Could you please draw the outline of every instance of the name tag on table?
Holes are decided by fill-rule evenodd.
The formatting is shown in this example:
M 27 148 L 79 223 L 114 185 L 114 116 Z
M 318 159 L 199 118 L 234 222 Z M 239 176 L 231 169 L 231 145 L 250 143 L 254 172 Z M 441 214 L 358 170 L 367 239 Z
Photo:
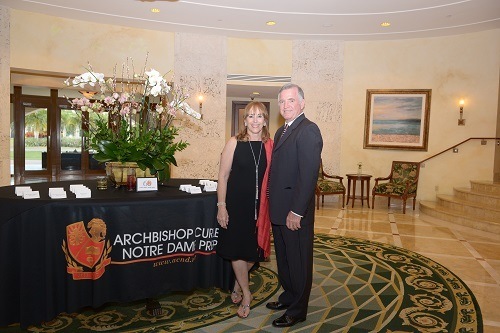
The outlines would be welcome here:
M 79 188 L 88 188 L 82 184 L 71 184 L 70 186 L 70 190 L 72 193 L 76 193 Z
M 23 193 L 27 191 L 32 191 L 31 187 L 29 186 L 19 186 L 15 187 L 15 194 L 18 196 L 23 196 Z
M 54 194 L 66 193 L 64 189 L 65 188 L 59 187 L 55 187 L 57 188 L 49 188 L 49 197 L 51 197 L 51 199 Z
M 85 187 L 86 188 L 78 188 L 74 193 L 77 199 L 78 198 L 91 198 L 91 191 L 90 189 Z
M 61 191 L 63 192 L 54 192 L 51 194 L 49 194 L 49 197 L 52 199 L 63 199 L 67 198 L 67 195 L 65 191 Z
M 32 190 L 23 192 L 23 198 L 26 199 L 36 199 L 40 198 L 40 196 L 39 191 L 30 191 Z
M 187 192 L 189 187 L 193 186 L 189 184 L 182 184 L 181 186 L 180 184 L 179 190 Z
M 194 186 L 190 186 L 187 190 L 187 192 L 193 194 L 202 193 L 201 187 Z
M 211 182 L 206 183 L 204 187 L 204 190 L 207 192 L 213 192 L 217 191 L 217 182 L 209 181 Z
M 158 185 L 157 178 L 155 177 L 137 177 L 136 180 L 136 190 L 137 192 L 148 191 L 158 191 Z

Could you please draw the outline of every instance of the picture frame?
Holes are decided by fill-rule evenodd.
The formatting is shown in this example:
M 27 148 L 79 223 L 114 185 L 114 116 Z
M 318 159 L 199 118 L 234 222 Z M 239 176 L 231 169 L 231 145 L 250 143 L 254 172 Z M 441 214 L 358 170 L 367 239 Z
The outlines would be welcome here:
M 428 140 L 431 98 L 431 89 L 368 89 L 366 97 L 366 112 L 365 119 L 364 148 L 427 151 L 428 147 Z

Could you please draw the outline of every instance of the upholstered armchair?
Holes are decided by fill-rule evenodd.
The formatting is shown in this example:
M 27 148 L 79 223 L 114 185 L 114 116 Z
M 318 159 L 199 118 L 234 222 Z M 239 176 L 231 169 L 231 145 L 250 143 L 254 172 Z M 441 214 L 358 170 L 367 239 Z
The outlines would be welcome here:
M 389 177 L 381 177 L 375 178 L 375 185 L 372 191 L 372 210 L 374 207 L 375 196 L 383 196 L 388 197 L 388 206 L 389 208 L 391 198 L 398 198 L 402 200 L 403 204 L 403 215 L 406 211 L 406 202 L 408 198 L 413 198 L 413 210 L 415 210 L 415 202 L 416 200 L 420 163 L 416 162 L 393 161 L 391 171 Z
M 321 161 L 320 166 L 318 180 L 316 186 L 315 193 L 317 198 L 316 201 L 317 209 L 319 209 L 319 205 L 320 197 L 322 198 L 322 207 L 324 204 L 324 195 L 342 195 L 342 206 L 344 209 L 345 197 L 346 189 L 343 183 L 343 177 L 335 175 L 329 175 L 324 172 L 322 163 Z

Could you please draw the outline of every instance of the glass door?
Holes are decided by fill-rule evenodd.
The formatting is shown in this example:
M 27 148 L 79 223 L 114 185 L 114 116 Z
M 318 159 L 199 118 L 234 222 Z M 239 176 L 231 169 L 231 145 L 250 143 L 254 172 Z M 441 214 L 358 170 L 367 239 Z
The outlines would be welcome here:
M 14 131 L 15 135 L 14 140 L 14 177 L 16 181 L 27 176 L 34 177 L 48 178 L 51 174 L 51 170 L 50 141 L 51 137 L 50 118 L 50 98 L 42 96 L 31 96 L 17 99 L 14 103 Z
M 11 100 L 13 112 L 13 165 L 14 183 L 18 184 L 40 180 L 47 181 L 77 179 L 85 179 L 87 175 L 94 176 L 104 174 L 104 164 L 98 163 L 93 156 L 83 149 L 84 145 L 83 133 L 87 128 L 88 118 L 82 119 L 82 112 L 75 112 L 66 98 L 58 97 L 58 91 L 52 88 L 49 92 L 32 89 L 30 90 L 44 96 L 23 94 L 23 88 L 15 86 Z M 84 118 L 89 116 L 85 113 Z

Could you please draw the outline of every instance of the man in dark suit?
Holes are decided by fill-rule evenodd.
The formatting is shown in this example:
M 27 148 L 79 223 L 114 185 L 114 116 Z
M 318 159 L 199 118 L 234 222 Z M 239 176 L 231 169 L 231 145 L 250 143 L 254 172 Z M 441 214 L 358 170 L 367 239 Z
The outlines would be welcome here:
M 308 304 L 312 283 L 314 225 L 314 215 L 315 211 L 314 200 L 315 186 L 317 181 L 323 143 L 320 131 L 317 125 L 306 118 L 303 112 L 305 105 L 303 90 L 297 85 L 289 83 L 283 86 L 280 90 L 278 96 L 278 101 L 281 114 L 285 120 L 285 125 L 276 132 L 271 165 L 269 191 L 270 214 L 274 239 L 277 265 L 280 282 L 284 290 L 276 302 L 267 303 L 267 308 L 275 310 L 287 309 L 284 314 L 272 322 L 274 327 L 289 327 L 306 320 Z

